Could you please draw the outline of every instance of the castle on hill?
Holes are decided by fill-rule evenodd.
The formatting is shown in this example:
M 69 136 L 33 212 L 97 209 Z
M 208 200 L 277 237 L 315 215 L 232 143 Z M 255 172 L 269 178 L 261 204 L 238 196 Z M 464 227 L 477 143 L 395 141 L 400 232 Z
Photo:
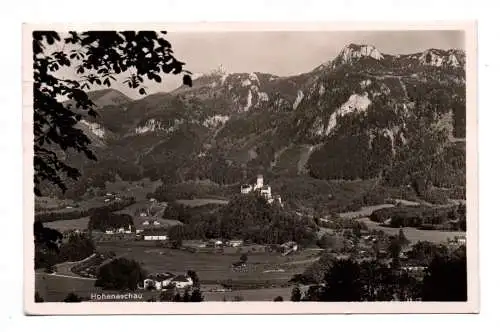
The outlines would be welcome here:
M 252 185 L 250 184 L 245 184 L 241 186 L 241 194 L 248 194 L 252 192 L 256 192 L 265 198 L 269 204 L 276 202 L 282 206 L 283 206 L 282 200 L 280 195 L 272 195 L 271 189 L 271 185 L 265 185 L 263 175 L 258 175 L 256 183 Z

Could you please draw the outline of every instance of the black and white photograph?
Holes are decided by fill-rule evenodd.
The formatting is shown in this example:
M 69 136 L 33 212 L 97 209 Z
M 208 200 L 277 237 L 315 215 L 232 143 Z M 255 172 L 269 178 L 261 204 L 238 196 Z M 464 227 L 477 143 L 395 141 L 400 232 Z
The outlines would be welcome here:
M 244 303 L 254 312 L 351 312 L 437 312 L 476 312 L 478 303 L 475 65 L 475 32 L 473 23 L 428 25 L 401 25 L 306 26 L 253 24 L 249 30 L 240 25 L 183 24 L 102 26 L 24 25 L 24 83 L 25 247 L 25 308 L 33 314 L 81 313 L 121 313 L 124 301 L 132 312 L 187 313 L 219 308 L 217 312 L 245 311 Z

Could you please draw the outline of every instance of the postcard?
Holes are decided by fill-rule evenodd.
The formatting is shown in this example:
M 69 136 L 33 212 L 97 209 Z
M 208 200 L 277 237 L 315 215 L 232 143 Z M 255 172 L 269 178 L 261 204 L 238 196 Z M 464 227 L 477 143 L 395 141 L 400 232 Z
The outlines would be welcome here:
M 30 315 L 115 314 L 477 313 L 479 309 L 477 157 L 476 22 L 440 22 L 223 23 L 23 25 L 24 242 L 25 313 Z

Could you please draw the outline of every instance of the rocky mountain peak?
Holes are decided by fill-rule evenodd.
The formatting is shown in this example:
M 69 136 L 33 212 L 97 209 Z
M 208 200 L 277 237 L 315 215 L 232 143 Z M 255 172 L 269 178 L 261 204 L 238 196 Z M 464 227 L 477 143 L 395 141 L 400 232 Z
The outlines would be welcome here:
M 354 60 L 356 60 L 364 57 L 368 57 L 372 58 L 376 60 L 380 60 L 384 58 L 381 52 L 372 45 L 360 45 L 351 43 L 343 48 L 337 57 L 337 59 L 345 63 L 350 63 Z
M 446 66 L 455 67 L 462 67 L 465 62 L 465 55 L 463 51 L 454 49 L 449 50 L 445 51 L 446 50 L 433 49 L 429 49 L 424 51 L 419 58 L 420 63 L 424 65 L 428 65 L 438 67 Z

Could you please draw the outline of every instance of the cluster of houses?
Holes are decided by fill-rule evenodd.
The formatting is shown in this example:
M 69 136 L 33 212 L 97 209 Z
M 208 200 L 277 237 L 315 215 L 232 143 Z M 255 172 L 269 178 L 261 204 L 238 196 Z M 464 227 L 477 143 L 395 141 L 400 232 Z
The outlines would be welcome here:
M 109 192 L 105 194 L 104 201 L 106 203 L 108 203 L 112 201 L 121 201 L 122 199 L 117 193 Z
M 450 239 L 448 239 L 446 245 L 451 248 L 454 249 L 456 249 L 462 246 L 466 245 L 466 237 L 464 236 L 455 236 L 454 238 Z
M 244 244 L 244 240 L 228 240 L 224 241 L 219 239 L 211 239 L 209 240 L 198 244 L 198 247 L 203 248 L 213 248 L 232 247 L 240 247 Z
M 105 233 L 108 234 L 133 234 L 132 225 L 129 224 L 128 227 L 122 227 L 115 229 L 109 229 L 105 230 Z
M 145 280 L 144 278 L 143 283 L 138 285 L 140 288 L 148 290 L 161 290 L 165 289 L 170 288 L 184 289 L 193 286 L 193 280 L 189 276 L 185 275 L 177 275 L 167 272 L 149 275 Z
M 259 194 L 265 198 L 270 205 L 275 202 L 282 206 L 284 206 L 280 195 L 272 195 L 271 189 L 271 185 L 265 185 L 263 175 L 258 175 L 257 178 L 256 183 L 252 185 L 250 184 L 245 184 L 241 186 L 240 190 L 241 194 L 247 194 L 255 192 Z

